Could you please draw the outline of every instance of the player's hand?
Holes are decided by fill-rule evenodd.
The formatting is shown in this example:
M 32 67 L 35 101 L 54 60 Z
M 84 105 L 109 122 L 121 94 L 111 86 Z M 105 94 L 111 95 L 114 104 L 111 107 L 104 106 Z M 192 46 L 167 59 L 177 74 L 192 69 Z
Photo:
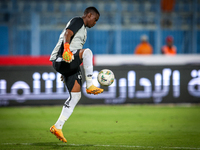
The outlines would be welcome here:
M 65 83 L 63 75 L 60 76 L 62 82 Z
M 64 50 L 62 56 L 63 60 L 68 63 L 72 62 L 73 59 L 74 61 L 74 56 L 72 52 L 70 51 L 70 47 L 69 43 L 65 43 L 64 46 Z

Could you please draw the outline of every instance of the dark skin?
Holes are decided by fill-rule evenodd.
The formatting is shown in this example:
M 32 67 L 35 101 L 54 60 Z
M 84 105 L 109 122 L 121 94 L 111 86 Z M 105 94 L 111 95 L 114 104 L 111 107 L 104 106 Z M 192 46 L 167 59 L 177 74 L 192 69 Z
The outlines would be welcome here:
M 168 41 L 167 44 L 167 45 L 170 49 L 173 45 L 173 42 L 172 41 Z
M 94 12 L 89 12 L 91 13 L 85 14 L 83 15 L 82 18 L 86 27 L 90 28 L 94 26 L 98 20 L 99 19 L 99 15 L 98 14 Z M 69 44 L 70 42 L 70 40 L 73 35 L 74 35 L 73 31 L 72 31 L 69 29 L 67 29 L 64 35 L 64 43 L 68 42 Z M 81 87 L 78 83 L 76 79 L 75 82 L 75 83 L 73 87 L 71 92 L 79 92 L 81 91 Z M 81 49 L 79 53 L 79 56 L 82 61 L 82 56 L 85 49 Z M 63 80 L 62 76 L 61 75 L 61 80 Z

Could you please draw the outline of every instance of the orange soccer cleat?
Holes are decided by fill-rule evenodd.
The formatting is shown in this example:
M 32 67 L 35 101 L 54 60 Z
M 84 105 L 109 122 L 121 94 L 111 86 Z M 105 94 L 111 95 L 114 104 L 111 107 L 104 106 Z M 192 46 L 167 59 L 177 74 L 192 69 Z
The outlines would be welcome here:
M 51 128 L 50 126 L 50 132 L 56 136 L 60 141 L 67 143 L 67 141 L 63 135 L 63 134 L 61 129 L 57 129 L 54 124 Z
M 92 94 L 96 95 L 101 93 L 105 90 L 100 88 L 99 88 L 93 85 L 90 86 L 90 87 L 86 89 L 86 91 L 88 94 Z

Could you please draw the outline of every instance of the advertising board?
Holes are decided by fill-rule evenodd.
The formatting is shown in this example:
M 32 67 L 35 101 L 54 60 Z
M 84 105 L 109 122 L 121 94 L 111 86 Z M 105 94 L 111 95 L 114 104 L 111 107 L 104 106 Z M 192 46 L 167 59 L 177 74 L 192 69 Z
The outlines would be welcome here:
M 200 66 L 198 65 L 156 66 L 130 65 L 123 65 L 119 66 L 95 66 L 94 69 L 93 81 L 96 86 L 100 86 L 96 78 L 98 73 L 102 69 L 109 69 L 113 71 L 116 79 L 112 85 L 108 87 L 101 87 L 105 90 L 102 94 L 96 95 L 90 95 L 86 93 L 85 88 L 84 74 L 83 78 L 82 97 L 79 104 L 113 104 L 136 103 L 200 103 Z M 60 74 L 55 72 L 51 66 L 0 66 L 0 105 L 3 106 L 32 105 L 62 105 L 69 95 L 64 85 L 60 79 Z

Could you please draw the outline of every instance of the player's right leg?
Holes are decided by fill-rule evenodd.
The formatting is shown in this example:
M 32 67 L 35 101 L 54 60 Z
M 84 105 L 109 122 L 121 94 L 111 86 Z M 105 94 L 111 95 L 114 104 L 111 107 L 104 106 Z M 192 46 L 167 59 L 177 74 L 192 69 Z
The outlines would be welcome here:
M 58 57 L 53 63 L 53 65 L 54 69 L 63 75 L 64 81 L 70 94 L 69 98 L 66 101 L 63 107 L 60 115 L 57 121 L 54 125 L 50 127 L 50 132 L 55 135 L 58 139 L 64 142 L 68 142 L 67 141 L 63 134 L 62 129 L 64 124 L 68 119 L 71 115 L 74 109 L 74 108 L 80 99 L 81 97 L 81 93 L 80 91 L 82 83 L 82 78 L 81 74 L 80 65 L 82 62 L 79 57 L 79 50 L 77 50 L 74 54 L 74 56 L 75 60 L 74 60 L 70 63 L 66 63 L 64 60 L 63 62 L 61 57 Z
M 73 112 L 74 109 L 81 97 L 81 92 L 72 92 L 71 91 L 70 96 L 65 102 L 60 115 L 56 123 L 51 127 L 50 128 L 50 132 L 56 136 L 59 140 L 66 143 L 67 141 L 63 134 L 62 130 L 63 126 L 65 123 L 69 118 Z
M 62 129 L 58 129 L 54 126 L 56 125 L 54 125 L 50 127 L 50 132 L 56 136 L 60 141 L 67 143 L 67 141 L 63 134 Z
M 65 77 L 65 84 L 66 84 L 70 94 L 69 98 L 66 100 L 63 107 L 60 115 L 56 123 L 51 127 L 50 128 L 50 132 L 56 136 L 57 138 L 63 142 L 67 142 L 67 141 L 63 134 L 62 130 L 63 126 L 68 119 L 71 115 L 75 107 L 79 101 L 81 97 L 81 91 L 80 93 L 81 87 L 81 79 L 76 79 L 79 74 L 79 73 L 76 74 L 71 76 L 66 79 Z
M 79 56 L 81 60 L 82 58 L 83 63 L 83 67 L 85 72 L 86 84 L 86 92 L 89 94 L 96 94 L 94 95 L 102 93 L 104 90 L 93 85 L 92 79 L 93 71 L 93 64 L 92 59 L 93 61 L 93 55 L 91 50 L 87 48 L 88 49 L 84 49 L 80 50 Z

